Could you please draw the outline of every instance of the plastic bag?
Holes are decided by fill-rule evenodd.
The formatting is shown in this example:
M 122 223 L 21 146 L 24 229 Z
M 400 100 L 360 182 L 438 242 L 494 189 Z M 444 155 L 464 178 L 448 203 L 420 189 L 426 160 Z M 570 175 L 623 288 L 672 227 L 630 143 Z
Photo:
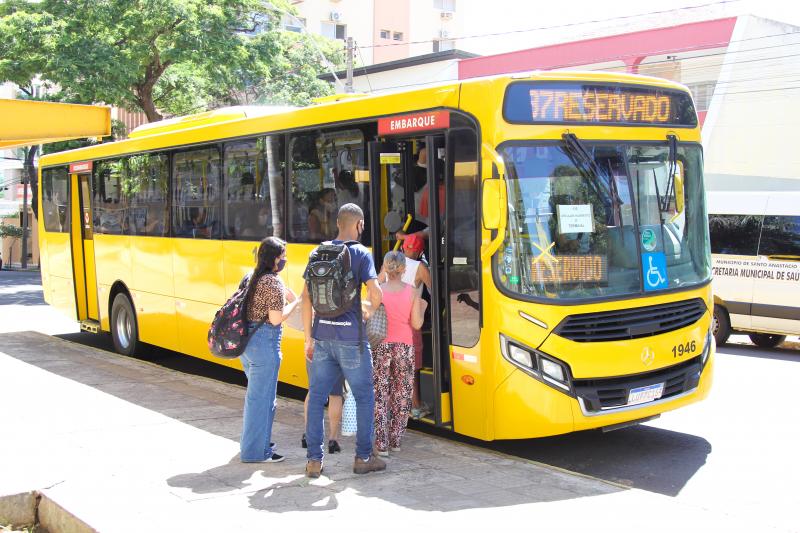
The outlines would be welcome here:
M 356 402 L 353 394 L 347 386 L 343 403 L 343 406 L 341 428 L 341 434 L 344 436 L 351 436 L 355 434 L 357 430 L 357 411 Z

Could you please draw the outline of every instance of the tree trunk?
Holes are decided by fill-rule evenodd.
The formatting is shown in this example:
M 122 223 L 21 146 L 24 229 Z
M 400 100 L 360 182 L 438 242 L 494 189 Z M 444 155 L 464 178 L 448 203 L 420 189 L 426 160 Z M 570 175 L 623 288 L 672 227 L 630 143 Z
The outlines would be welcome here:
M 30 187 L 30 197 L 31 207 L 34 217 L 38 219 L 38 175 L 37 168 L 32 164 L 39 146 L 32 146 L 26 152 L 24 166 L 24 172 L 27 172 L 27 176 Z
M 150 122 L 160 121 L 163 117 L 158 111 L 153 101 L 152 86 L 145 86 L 138 95 L 139 104 L 146 115 L 149 123 Z

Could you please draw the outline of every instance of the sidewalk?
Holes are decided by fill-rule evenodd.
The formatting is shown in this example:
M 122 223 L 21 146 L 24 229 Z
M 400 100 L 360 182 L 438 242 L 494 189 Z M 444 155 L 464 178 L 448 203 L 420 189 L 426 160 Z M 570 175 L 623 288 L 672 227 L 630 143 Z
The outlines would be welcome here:
M 588 527 L 598 532 L 645 526 L 648 531 L 672 531 L 689 523 L 697 530 L 711 526 L 729 531 L 764 530 L 728 516 L 679 503 L 670 498 L 620 486 L 413 431 L 406 434 L 402 451 L 389 458 L 387 472 L 357 476 L 352 473 L 354 438 L 343 438 L 343 453 L 326 457 L 325 475 L 312 482 L 303 476 L 305 457 L 299 443 L 302 427 L 302 403 L 280 398 L 273 437 L 286 461 L 278 464 L 241 464 L 237 458 L 244 388 L 181 373 L 34 332 L 0 333 L 0 504 L 6 496 L 38 491 L 44 504 L 60 506 L 66 513 L 40 513 L 40 519 L 61 520 L 50 531 L 247 531 L 284 526 L 284 531 L 329 530 L 338 526 L 354 531 L 406 531 L 414 527 L 472 530 L 522 524 L 527 531 L 546 524 L 568 531 Z

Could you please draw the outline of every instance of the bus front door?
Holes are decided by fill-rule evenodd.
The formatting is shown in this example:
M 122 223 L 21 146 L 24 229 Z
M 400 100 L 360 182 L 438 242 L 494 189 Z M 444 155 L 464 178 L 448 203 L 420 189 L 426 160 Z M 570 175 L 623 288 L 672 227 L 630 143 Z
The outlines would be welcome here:
M 73 197 L 72 207 L 73 220 L 81 222 L 72 226 L 72 240 L 73 262 L 78 318 L 81 324 L 81 329 L 94 332 L 99 331 L 99 316 L 93 233 L 93 222 L 91 202 L 91 174 L 87 173 L 71 174 Z
M 415 232 L 426 228 L 427 242 L 425 256 L 431 272 L 432 284 L 430 294 L 425 293 L 430 303 L 422 330 L 423 344 L 422 368 L 419 374 L 420 400 L 432 409 L 422 420 L 441 426 L 452 426 L 452 412 L 449 381 L 449 342 L 446 295 L 447 273 L 445 267 L 445 242 L 444 224 L 439 221 L 444 214 L 444 177 L 445 141 L 442 135 L 370 143 L 370 162 L 372 189 L 372 204 L 380 208 L 373 208 L 373 252 L 376 262 L 376 268 L 380 269 L 386 252 L 401 247 L 395 236 L 397 231 Z M 421 152 L 423 147 L 427 153 L 427 168 L 420 166 Z

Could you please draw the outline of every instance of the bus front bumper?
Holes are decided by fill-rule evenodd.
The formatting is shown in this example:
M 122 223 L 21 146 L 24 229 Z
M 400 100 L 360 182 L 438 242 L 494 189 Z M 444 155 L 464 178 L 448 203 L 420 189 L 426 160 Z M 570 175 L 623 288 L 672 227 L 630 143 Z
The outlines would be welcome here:
M 496 399 L 503 398 L 495 403 L 494 422 L 494 439 L 515 439 L 534 438 L 600 428 L 626 427 L 630 422 L 645 421 L 661 414 L 699 401 L 707 397 L 712 386 L 715 348 L 712 340 L 707 357 L 699 369 L 699 374 L 688 388 L 670 396 L 639 404 L 599 408 L 593 400 L 581 396 L 577 389 L 570 394 L 557 390 L 519 370 L 514 371 L 497 390 Z

